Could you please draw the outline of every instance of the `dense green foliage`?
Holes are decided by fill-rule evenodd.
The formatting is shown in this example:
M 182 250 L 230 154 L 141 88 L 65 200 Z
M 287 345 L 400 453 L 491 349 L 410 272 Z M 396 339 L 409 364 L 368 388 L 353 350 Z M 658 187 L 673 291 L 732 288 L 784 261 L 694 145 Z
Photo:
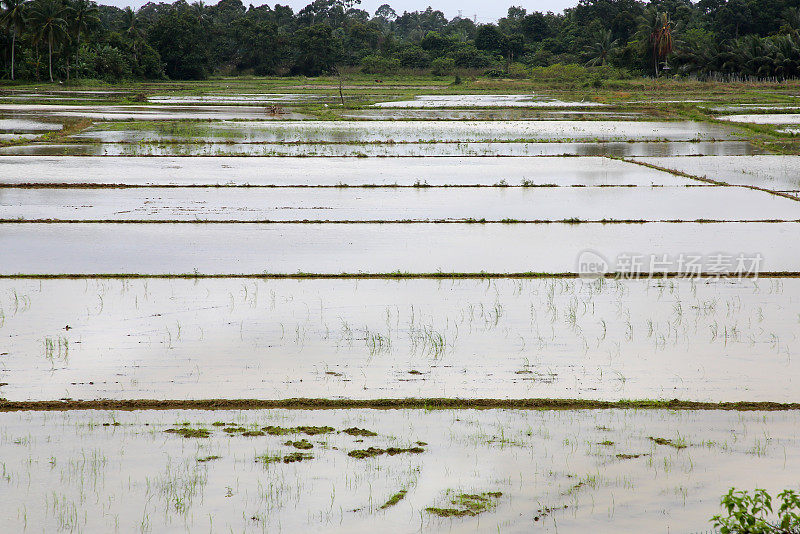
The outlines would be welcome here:
M 721 498 L 721 504 L 727 513 L 714 516 L 711 521 L 721 534 L 793 534 L 800 533 L 800 495 L 793 490 L 785 490 L 779 493 L 777 497 L 781 505 L 774 511 L 771 495 L 762 489 L 757 489 L 751 494 L 746 491 L 738 491 L 731 487 L 729 492 Z M 772 515 L 776 511 L 776 518 Z
M 211 74 L 302 74 L 311 76 L 354 68 L 377 76 L 405 71 L 424 71 L 443 76 L 466 71 L 504 77 L 527 77 L 538 68 L 566 65 L 590 66 L 612 75 L 690 75 L 702 78 L 747 77 L 785 79 L 800 76 L 800 0 L 651 0 L 580 0 L 577 6 L 561 14 L 530 12 L 515 6 L 496 24 L 477 25 L 467 18 L 447 19 L 442 12 L 431 9 L 399 15 L 386 3 L 372 15 L 358 8 L 359 0 L 315 0 L 297 13 L 285 5 L 245 7 L 241 0 L 222 0 L 210 7 L 201 2 L 149 3 L 137 11 L 97 5 L 89 0 L 0 0 L 3 9 L 0 13 L 0 73 L 1 77 L 42 80 L 82 77 L 109 79 L 148 78 L 198 79 Z

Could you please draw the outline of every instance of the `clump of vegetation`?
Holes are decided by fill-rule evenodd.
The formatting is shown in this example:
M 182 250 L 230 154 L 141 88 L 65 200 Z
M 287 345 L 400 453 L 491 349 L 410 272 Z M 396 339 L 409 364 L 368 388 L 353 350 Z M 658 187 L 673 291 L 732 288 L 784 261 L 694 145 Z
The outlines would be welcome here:
M 258 430 L 249 430 L 244 432 L 240 435 L 247 437 L 254 437 L 263 436 L 266 434 L 262 431 Z
M 199 458 L 198 457 L 197 462 L 202 463 L 204 463 L 220 459 L 223 457 L 216 455 L 211 455 L 205 457 Z
M 391 456 L 404 453 L 410 453 L 417 454 L 425 452 L 423 448 L 418 446 L 414 446 L 416 447 L 404 448 L 390 447 L 386 449 L 371 447 L 367 449 L 357 449 L 348 453 L 348 456 L 359 459 L 369 458 L 385 454 L 387 454 Z
M 326 426 L 302 426 L 294 427 L 266 426 L 261 429 L 264 433 L 271 435 L 283 435 L 303 433 L 312 436 L 314 435 L 331 433 L 335 431 L 334 427 Z
M 395 505 L 405 497 L 407 493 L 407 490 L 403 489 L 393 495 L 382 505 L 381 505 L 380 509 L 385 509 Z
M 429 513 L 442 517 L 452 517 L 475 516 L 495 507 L 497 499 L 502 496 L 502 492 L 486 492 L 478 494 L 459 493 L 449 501 L 454 507 L 443 508 L 439 507 L 429 507 L 424 509 Z
M 265 454 L 264 455 L 260 455 L 255 458 L 256 463 L 262 463 L 266 465 L 271 463 L 283 461 L 281 456 L 272 456 Z
M 670 446 L 676 449 L 683 449 L 687 447 L 684 439 L 680 438 L 674 440 L 665 438 L 651 436 L 649 439 L 655 443 L 659 445 L 663 445 Z
M 616 458 L 624 460 L 627 459 L 634 459 L 638 458 L 642 456 L 646 456 L 648 454 L 642 453 L 618 453 L 617 455 L 616 453 Z
M 295 448 L 303 450 L 307 450 L 313 448 L 313 444 L 306 440 L 307 439 L 303 439 L 299 441 L 294 441 L 290 440 L 285 442 L 284 445 L 291 446 Z
M 314 435 L 331 433 L 335 431 L 334 427 L 326 426 L 299 426 L 295 427 L 298 432 L 313 436 Z
M 210 438 L 211 433 L 208 429 L 184 427 L 178 428 L 171 428 L 164 431 L 164 432 L 169 433 L 174 433 L 179 435 L 184 438 Z
M 544 507 L 538 510 L 536 515 L 534 515 L 533 520 L 538 521 L 549 515 L 554 511 L 561 508 L 566 509 L 568 508 L 568 505 L 563 505 L 563 507 L 556 508 L 550 507 Z
M 313 455 L 299 452 L 295 452 L 290 454 L 286 455 L 282 458 L 283 463 L 290 463 L 299 462 L 310 459 L 313 459 Z
M 386 451 L 383 449 L 372 447 L 366 449 L 357 449 L 349 452 L 348 456 L 358 459 L 361 459 L 373 457 L 384 454 Z
M 731 488 L 727 494 L 722 497 L 721 504 L 728 516 L 717 515 L 710 519 L 714 526 L 722 534 L 770 534 L 774 533 L 793 534 L 800 533 L 800 495 L 792 490 L 784 490 L 776 496 L 781 502 L 777 512 L 777 517 L 771 517 L 774 511 L 771 495 L 765 489 L 756 489 L 752 495 L 747 491 L 738 490 Z
M 352 436 L 369 437 L 373 437 L 378 435 L 372 431 L 355 427 L 353 427 L 342 430 L 342 432 Z
M 272 435 L 285 435 L 294 433 L 292 428 L 286 428 L 278 426 L 267 426 L 260 429 L 267 434 Z

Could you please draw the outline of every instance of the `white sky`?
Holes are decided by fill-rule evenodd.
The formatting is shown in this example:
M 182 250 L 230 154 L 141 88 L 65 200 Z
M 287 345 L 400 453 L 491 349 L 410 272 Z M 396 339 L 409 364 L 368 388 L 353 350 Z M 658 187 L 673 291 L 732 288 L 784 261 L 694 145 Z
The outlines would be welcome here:
M 531 11 L 546 11 L 560 12 L 566 8 L 577 5 L 578 0 L 505 0 L 500 2 L 481 0 L 362 0 L 360 8 L 369 11 L 371 15 L 381 4 L 388 3 L 400 14 L 406 11 L 424 10 L 429 6 L 442 11 L 448 19 L 458 16 L 460 10 L 462 16 L 472 18 L 476 15 L 478 23 L 483 23 L 495 21 L 505 15 L 509 6 L 517 5 Z M 138 8 L 145 4 L 147 0 L 99 0 L 99 4 L 114 5 L 120 7 L 130 6 Z M 276 3 L 290 6 L 296 12 L 309 3 L 311 0 L 280 0 Z M 259 5 L 266 3 L 273 5 L 277 2 L 273 0 L 266 2 L 262 0 L 242 0 L 246 7 L 250 4 Z M 207 4 L 215 4 L 216 0 L 209 0 Z M 160 0 L 170 3 L 175 0 Z

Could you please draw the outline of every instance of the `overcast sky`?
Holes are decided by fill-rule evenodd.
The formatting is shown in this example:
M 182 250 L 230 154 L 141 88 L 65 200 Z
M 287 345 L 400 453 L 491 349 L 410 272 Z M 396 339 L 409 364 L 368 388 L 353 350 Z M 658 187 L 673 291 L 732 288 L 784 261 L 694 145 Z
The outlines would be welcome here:
M 518 5 L 530 11 L 548 11 L 559 12 L 568 7 L 577 6 L 578 0 L 505 0 L 497 1 L 475 0 L 413 0 L 362 0 L 361 9 L 367 10 L 372 14 L 381 4 L 388 3 L 400 14 L 405 11 L 425 10 L 429 6 L 442 11 L 449 19 L 461 14 L 462 17 L 472 18 L 476 16 L 479 23 L 492 22 L 505 15 L 509 6 Z M 120 7 L 130 6 L 138 8 L 145 4 L 148 0 L 99 0 L 99 4 L 114 5 Z M 312 0 L 285 0 L 276 2 L 284 5 L 288 5 L 297 11 L 308 4 Z M 259 5 L 267 3 L 274 5 L 276 1 L 242 0 L 246 7 L 250 4 Z M 205 1 L 210 5 L 215 4 L 217 0 Z M 171 3 L 175 0 L 153 0 Z

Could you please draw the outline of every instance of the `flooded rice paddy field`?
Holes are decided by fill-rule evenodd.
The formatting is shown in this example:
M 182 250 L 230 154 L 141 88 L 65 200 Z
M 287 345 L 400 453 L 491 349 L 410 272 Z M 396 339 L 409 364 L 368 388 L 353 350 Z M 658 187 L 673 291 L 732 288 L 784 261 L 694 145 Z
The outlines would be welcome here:
M 781 113 L 777 114 L 751 114 L 729 115 L 718 117 L 722 120 L 745 123 L 769 125 L 791 125 L 800 124 L 800 114 Z
M 373 273 L 530 273 L 578 273 L 580 253 L 590 248 L 612 266 L 633 254 L 677 258 L 681 253 L 701 256 L 705 261 L 702 271 L 710 273 L 712 258 L 722 254 L 734 257 L 760 255 L 760 270 L 786 273 L 796 270 L 798 223 L 714 223 L 574 224 L 570 222 L 547 224 L 479 224 L 371 223 L 349 224 L 170 223 L 154 224 L 38 223 L 4 223 L 0 228 L 0 247 L 5 253 L 0 275 L 35 274 L 208 274 Z M 656 271 L 675 272 L 673 263 Z
M 154 96 L 148 98 L 148 102 L 155 104 L 237 104 L 243 103 L 245 104 L 256 103 L 263 104 L 294 103 L 319 99 L 323 95 L 305 94 L 277 93 L 270 94 L 259 93 L 255 94 L 238 94 L 234 95 L 230 94 L 220 95 Z
M 661 168 L 673 170 L 701 177 L 711 178 L 718 181 L 734 185 L 756 186 L 778 191 L 800 191 L 800 156 L 764 155 L 754 155 L 749 157 L 728 157 L 724 156 L 679 158 L 636 158 L 635 160 L 654 165 Z
M 20 133 L 37 132 L 44 132 L 58 130 L 62 127 L 60 124 L 55 124 L 38 120 L 14 119 L 0 118 L 0 132 L 9 133 L 22 132 Z
M 1 483 L 9 488 L 0 504 L 6 526 L 12 531 L 277 532 L 311 531 L 369 533 L 381 528 L 393 532 L 581 532 L 605 530 L 611 524 L 620 531 L 677 532 L 708 532 L 710 517 L 719 512 L 718 497 L 731 487 L 762 487 L 773 493 L 797 482 L 793 475 L 800 469 L 798 412 L 646 411 L 459 410 L 195 411 L 155 411 L 18 412 L 0 414 L 0 442 L 5 450 Z M 360 457 L 370 449 L 389 453 Z
M 296 398 L 572 398 L 608 400 L 658 398 L 704 401 L 795 401 L 800 347 L 800 279 L 736 280 L 568 280 L 560 279 L 520 280 L 252 280 L 244 279 L 26 280 L 0 280 L 0 339 L 4 340 L 0 366 L 0 396 L 17 401 L 60 399 L 193 399 L 209 397 L 279 399 Z
M 185 156 L 332 157 L 366 158 L 373 157 L 484 157 L 576 156 L 643 157 L 695 156 L 702 155 L 751 155 L 768 153 L 764 150 L 748 141 L 602 142 L 491 142 L 483 143 L 451 142 L 342 144 L 286 143 L 237 143 L 233 142 L 203 143 L 187 143 L 179 142 L 157 143 L 34 144 L 0 147 L 0 155 L 36 155 L 41 156 L 68 155 L 117 156 Z
M 603 106 L 596 102 L 566 102 L 540 95 L 497 95 L 473 94 L 471 95 L 421 95 L 412 100 L 398 100 L 375 103 L 374 107 L 391 108 L 428 108 L 493 107 L 589 107 Z
M 268 221 L 281 222 L 304 221 L 465 221 L 469 222 L 614 221 L 800 221 L 800 203 L 787 198 L 737 187 L 716 188 L 675 185 L 665 191 L 660 187 L 524 187 L 523 191 L 508 187 L 459 187 L 455 192 L 449 187 L 418 186 L 390 187 L 352 187 L 348 186 L 259 188 L 245 187 L 179 188 L 0 188 L 0 220 L 8 222 L 41 220 L 56 221 Z
M 407 109 L 384 108 L 380 109 L 369 109 L 341 112 L 342 117 L 348 119 L 377 120 L 525 120 L 582 119 L 629 120 L 643 117 L 643 114 L 636 112 L 600 111 L 583 109 L 577 110 L 543 110 L 536 108 L 502 108 L 438 109 Z
M 271 121 L 264 123 L 258 121 L 180 122 L 144 122 L 100 124 L 72 137 L 106 143 L 173 142 L 218 142 L 222 141 L 260 143 L 460 143 L 526 141 L 680 141 L 725 140 L 741 138 L 740 134 L 723 125 L 714 125 L 692 122 L 544 120 L 540 121 L 389 121 L 375 120 L 371 121 Z
M 124 92 L 0 92 L 0 352 L 0 513 L 12 531 L 275 532 L 571 532 L 602 531 L 704 532 L 728 488 L 794 489 L 800 461 L 800 412 L 634 409 L 624 399 L 796 404 L 800 345 L 800 277 L 798 156 L 778 155 L 776 144 L 738 124 L 794 124 L 768 94 L 737 109 L 706 109 L 707 122 L 687 120 L 664 101 L 612 105 L 560 95 L 415 94 L 442 88 L 345 86 L 346 110 L 338 104 L 338 84 L 273 87 L 247 82 L 247 90 L 196 91 L 187 85 Z M 682 254 L 700 258 L 701 278 L 580 279 L 586 257 L 605 271 L 625 270 L 624 258 L 639 255 L 643 271 L 673 272 Z M 171 410 L 174 401 L 243 400 L 301 402 L 295 398 L 354 403 L 350 409 Z M 715 256 L 760 258 L 761 278 L 716 278 Z M 368 409 L 402 398 L 421 403 L 437 399 L 460 403 L 461 409 Z M 165 401 L 161 410 L 62 410 L 102 405 L 105 398 L 132 409 Z M 572 409 L 518 409 L 526 401 L 559 402 Z M 470 410 L 480 398 L 507 406 Z M 585 409 L 607 400 L 629 409 Z M 710 94 L 707 101 L 724 108 L 726 100 Z
M 0 142 L 20 140 L 31 140 L 36 138 L 45 133 L 62 129 L 62 125 L 38 120 L 31 120 L 0 117 Z
M 137 120 L 142 121 L 193 120 L 269 120 L 304 119 L 310 118 L 300 113 L 283 110 L 276 112 L 262 106 L 210 106 L 171 105 L 157 106 L 135 105 L 84 105 L 0 104 L 0 116 L 45 117 L 51 119 L 74 118 L 102 121 L 126 121 Z
M 628 162 L 601 157 L 550 157 L 516 158 L 451 157 L 360 158 L 337 157 L 323 158 L 259 157 L 122 157 L 54 156 L 50 157 L 7 156 L 0 158 L 1 185 L 34 184 L 44 186 L 57 184 L 151 186 L 206 186 L 210 185 L 257 186 L 328 186 L 347 185 L 410 186 L 419 185 L 442 186 L 477 185 L 494 186 L 504 181 L 507 186 L 664 186 L 710 185 L 704 182 Z

